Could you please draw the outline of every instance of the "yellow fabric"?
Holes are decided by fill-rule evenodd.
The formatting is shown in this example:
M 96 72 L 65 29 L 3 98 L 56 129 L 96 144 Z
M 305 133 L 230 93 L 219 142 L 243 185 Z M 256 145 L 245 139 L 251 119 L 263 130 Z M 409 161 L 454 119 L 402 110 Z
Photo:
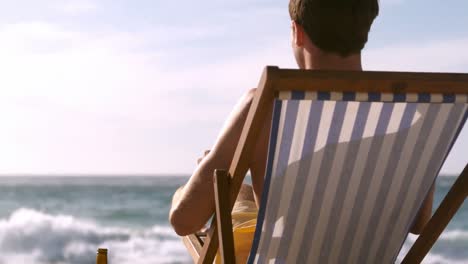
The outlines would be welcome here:
M 233 230 L 234 242 L 234 246 L 236 258 L 236 263 L 246 263 L 249 255 L 254 235 L 256 225 L 257 221 L 258 210 L 255 202 L 251 201 L 237 201 L 234 206 L 232 214 Z M 219 250 L 214 263 L 220 264 L 221 263 L 219 254 Z

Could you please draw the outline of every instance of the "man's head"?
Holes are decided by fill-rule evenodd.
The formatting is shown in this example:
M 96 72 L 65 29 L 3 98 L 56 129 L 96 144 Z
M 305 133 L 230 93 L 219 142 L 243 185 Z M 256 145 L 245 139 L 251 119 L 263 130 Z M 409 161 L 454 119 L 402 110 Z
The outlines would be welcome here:
M 289 11 L 293 24 L 293 38 L 297 37 L 296 31 L 306 36 L 298 36 L 306 38 L 317 48 L 326 53 L 336 54 L 342 57 L 347 57 L 354 54 L 359 54 L 367 42 L 369 32 L 373 21 L 378 14 L 379 10 L 378 0 L 290 0 L 289 5 Z M 303 41 L 300 38 L 299 42 Z

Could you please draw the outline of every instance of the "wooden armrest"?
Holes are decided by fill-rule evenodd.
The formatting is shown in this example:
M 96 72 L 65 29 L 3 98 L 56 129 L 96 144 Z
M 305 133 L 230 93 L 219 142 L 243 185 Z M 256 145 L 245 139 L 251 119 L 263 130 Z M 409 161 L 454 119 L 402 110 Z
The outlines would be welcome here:
M 213 221 L 210 229 L 197 232 L 193 234 L 182 237 L 183 242 L 195 263 L 212 263 L 213 260 L 216 254 L 218 239 L 220 240 L 219 246 L 221 257 L 221 262 L 228 264 L 235 263 L 234 246 L 231 213 L 230 196 L 229 183 L 230 177 L 226 171 L 215 170 L 214 183 L 216 210 L 216 217 Z M 219 223 L 219 228 L 216 228 L 216 222 Z
M 216 220 L 219 225 L 218 230 L 219 247 L 221 258 L 221 262 L 225 264 L 234 264 L 235 262 L 234 244 L 232 222 L 231 214 L 230 195 L 230 191 L 229 187 L 230 182 L 230 178 L 229 174 L 225 171 L 221 170 L 215 170 L 214 181 L 215 200 L 216 208 Z

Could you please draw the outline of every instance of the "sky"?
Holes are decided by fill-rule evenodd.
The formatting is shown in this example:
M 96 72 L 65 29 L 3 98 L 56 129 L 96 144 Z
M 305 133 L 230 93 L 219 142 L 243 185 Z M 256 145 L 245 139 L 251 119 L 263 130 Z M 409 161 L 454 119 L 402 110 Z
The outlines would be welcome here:
M 290 21 L 287 9 L 288 1 L 256 0 L 206 0 L 202 1 L 120 0 L 0 0 L 0 175 L 45 174 L 157 174 L 161 175 L 190 174 L 205 149 L 210 149 L 229 112 L 243 93 L 257 85 L 264 65 L 276 65 L 282 68 L 297 68 L 292 55 L 290 41 Z M 468 0 L 443 1 L 433 0 L 380 0 L 380 14 L 372 28 L 368 44 L 363 52 L 363 67 L 368 70 L 424 71 L 437 72 L 468 72 L 468 15 Z M 468 161 L 468 126 L 465 126 L 442 171 L 450 174 L 460 172 Z

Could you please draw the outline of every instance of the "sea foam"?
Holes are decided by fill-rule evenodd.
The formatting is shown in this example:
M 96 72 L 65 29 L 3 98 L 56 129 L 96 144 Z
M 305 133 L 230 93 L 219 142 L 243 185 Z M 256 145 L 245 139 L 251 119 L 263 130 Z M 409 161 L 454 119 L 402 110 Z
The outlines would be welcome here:
M 68 215 L 53 215 L 27 208 L 16 209 L 8 218 L 0 219 L 0 264 L 22 263 L 27 264 L 85 264 L 94 263 L 97 248 L 102 247 L 109 249 L 109 262 L 121 264 L 166 263 L 192 263 L 180 240 L 169 226 L 155 226 L 143 230 L 99 225 L 93 221 L 78 218 Z M 468 232 L 464 230 L 450 230 L 442 234 L 440 238 L 441 243 L 454 241 L 464 244 L 468 239 Z M 431 253 L 425 258 L 424 263 L 432 264 L 441 263 L 467 263 L 466 259 L 455 259 Z M 399 255 L 399 261 L 409 249 L 410 246 L 418 236 L 410 235 Z
M 445 256 L 437 254 L 432 253 L 428 253 L 424 258 L 422 263 L 427 264 L 466 264 L 468 263 L 466 259 L 457 259 L 449 258 Z M 409 250 L 411 245 L 405 244 L 402 249 L 398 256 L 396 263 L 400 263 L 403 259 L 406 254 Z
M 109 249 L 109 259 L 111 263 L 127 264 L 152 263 L 190 263 L 190 259 L 180 240 L 168 226 L 156 226 L 143 230 L 133 230 L 128 228 L 110 227 L 103 227 L 94 222 L 67 215 L 53 215 L 26 208 L 21 208 L 13 212 L 7 219 L 0 219 L 0 264 L 18 263 L 33 264 L 59 263 L 82 264 L 94 263 L 97 248 L 104 247 Z

